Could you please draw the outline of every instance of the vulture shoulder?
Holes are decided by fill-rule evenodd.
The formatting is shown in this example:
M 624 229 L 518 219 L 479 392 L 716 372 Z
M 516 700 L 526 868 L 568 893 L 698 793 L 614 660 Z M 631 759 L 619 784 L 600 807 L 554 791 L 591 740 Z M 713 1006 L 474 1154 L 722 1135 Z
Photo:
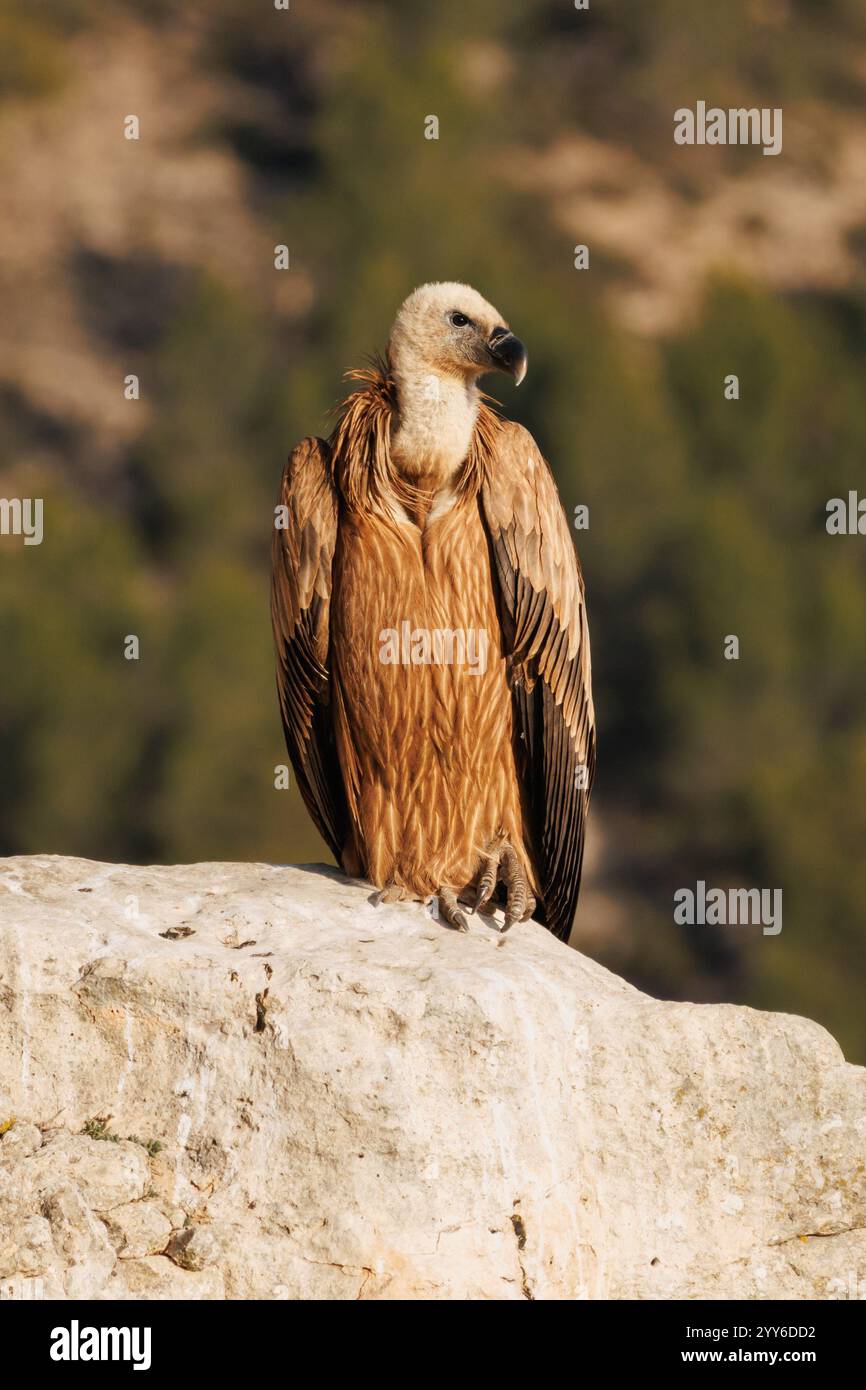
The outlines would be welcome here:
M 482 512 L 491 545 L 515 717 L 515 744 L 529 834 L 538 870 L 544 922 L 560 939 L 568 939 L 579 894 L 587 810 L 595 767 L 595 735 L 589 640 L 582 574 L 568 523 L 552 474 L 531 435 L 523 427 L 506 421 L 499 431 L 481 494 Z
M 276 652 L 277 686 L 286 744 L 305 804 L 325 841 L 340 865 L 348 821 L 345 793 L 336 752 L 330 698 L 329 663 L 329 615 L 332 586 L 332 572 L 338 525 L 338 499 L 331 475 L 329 445 L 321 439 L 307 437 L 291 453 L 282 478 L 272 544 L 271 616 Z

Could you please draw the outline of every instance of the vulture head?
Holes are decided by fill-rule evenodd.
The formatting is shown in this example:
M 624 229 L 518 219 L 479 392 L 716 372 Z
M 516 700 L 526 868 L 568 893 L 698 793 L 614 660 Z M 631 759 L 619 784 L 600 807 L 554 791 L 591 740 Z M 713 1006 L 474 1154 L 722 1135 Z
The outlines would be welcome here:
M 389 341 L 389 358 L 397 370 L 410 363 L 413 369 L 461 378 L 469 383 L 486 373 L 496 370 L 506 372 L 519 385 L 526 373 L 528 357 L 524 345 L 510 330 L 500 313 L 473 288 L 464 284 L 446 282 L 426 284 L 416 289 L 403 303 L 397 315 Z

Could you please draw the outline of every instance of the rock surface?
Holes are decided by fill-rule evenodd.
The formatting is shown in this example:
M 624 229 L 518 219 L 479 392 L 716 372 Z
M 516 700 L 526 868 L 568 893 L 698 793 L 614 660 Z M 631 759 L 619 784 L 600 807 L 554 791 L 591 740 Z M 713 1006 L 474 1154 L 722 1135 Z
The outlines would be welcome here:
M 371 906 L 368 889 L 328 870 L 221 864 L 145 869 L 44 856 L 0 863 L 0 1131 L 0 1295 L 72 1298 L 845 1298 L 866 1292 L 866 1070 L 846 1064 L 833 1038 L 809 1020 L 740 1008 L 655 1002 L 529 922 L 502 938 L 481 918 L 466 937 L 438 925 L 418 905 Z

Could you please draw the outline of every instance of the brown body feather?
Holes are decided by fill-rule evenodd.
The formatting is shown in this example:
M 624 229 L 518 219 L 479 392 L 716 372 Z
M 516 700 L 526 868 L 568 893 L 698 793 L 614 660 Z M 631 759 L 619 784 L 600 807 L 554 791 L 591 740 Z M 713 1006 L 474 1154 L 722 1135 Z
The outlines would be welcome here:
M 567 522 L 552 477 L 530 435 L 481 404 L 470 449 L 456 480 L 453 506 L 427 520 L 431 499 L 396 473 L 388 453 L 395 391 L 384 371 L 353 373 L 364 385 L 349 397 L 331 441 L 305 440 L 292 454 L 284 476 L 281 499 L 289 522 L 274 533 L 272 610 L 281 708 L 287 743 L 306 804 L 340 864 L 379 886 L 394 882 L 423 898 L 446 884 L 460 890 L 477 876 L 488 843 L 502 833 L 512 842 L 540 904 L 538 914 L 558 936 L 568 936 L 579 887 L 585 820 L 595 761 L 589 651 L 582 581 Z M 471 674 L 468 664 L 383 664 L 382 634 L 406 623 L 416 629 L 486 633 L 484 672 Z

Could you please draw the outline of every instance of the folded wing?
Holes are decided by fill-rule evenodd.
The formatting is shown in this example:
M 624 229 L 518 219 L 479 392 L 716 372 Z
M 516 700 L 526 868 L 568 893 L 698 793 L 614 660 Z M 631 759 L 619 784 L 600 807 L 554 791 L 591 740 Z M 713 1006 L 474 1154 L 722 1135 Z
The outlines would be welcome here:
M 305 804 L 339 865 L 342 857 L 348 822 L 345 792 L 335 747 L 329 685 L 329 613 L 338 516 L 337 495 L 330 476 L 328 445 L 321 439 L 306 438 L 293 450 L 284 472 L 272 546 L 271 616 L 276 650 L 277 684 L 286 745 Z
M 561 939 L 568 939 L 579 894 L 587 811 L 595 767 L 595 736 L 589 641 L 583 580 L 568 524 L 552 475 L 530 434 L 519 425 L 505 424 L 499 433 L 482 495 L 482 509 L 492 548 L 515 716 L 515 743 L 530 842 L 534 852 L 546 926 Z

